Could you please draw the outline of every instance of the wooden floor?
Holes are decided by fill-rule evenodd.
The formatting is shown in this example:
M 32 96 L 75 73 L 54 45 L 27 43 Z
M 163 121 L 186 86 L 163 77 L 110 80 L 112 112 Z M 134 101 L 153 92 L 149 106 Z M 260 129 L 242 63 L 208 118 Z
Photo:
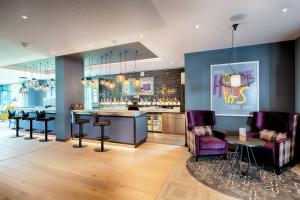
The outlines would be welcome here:
M 35 199 L 39 200 L 52 199 L 81 199 L 116 200 L 120 199 L 125 200 L 129 199 L 142 200 L 152 199 L 167 200 L 192 200 L 220 199 L 224 200 L 232 198 L 217 192 L 203 185 L 190 176 L 185 167 L 185 161 L 191 156 L 185 147 L 148 143 L 142 145 L 136 149 L 126 146 L 121 146 L 114 144 L 108 144 L 107 147 L 111 149 L 104 153 L 98 153 L 93 150 L 98 144 L 92 143 L 88 143 L 88 147 L 81 149 L 73 149 L 71 144 L 77 141 L 63 142 L 52 141 L 47 143 L 42 143 L 37 140 L 28 141 L 21 138 L 11 138 L 10 135 L 14 135 L 13 131 L 0 129 L 0 199 Z
M 148 132 L 148 135 L 147 142 L 151 143 L 166 144 L 172 145 L 183 146 L 185 145 L 185 137 L 184 135 L 168 134 L 162 133 Z

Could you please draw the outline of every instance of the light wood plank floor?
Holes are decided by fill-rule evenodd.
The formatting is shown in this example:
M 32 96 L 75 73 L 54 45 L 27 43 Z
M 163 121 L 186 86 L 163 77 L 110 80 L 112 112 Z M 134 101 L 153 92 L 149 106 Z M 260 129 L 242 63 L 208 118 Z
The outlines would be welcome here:
M 109 143 L 107 146 L 110 150 L 104 153 L 98 153 L 93 150 L 98 144 L 94 143 L 88 143 L 88 147 L 81 149 L 76 149 L 72 148 L 72 144 L 77 141 L 61 142 L 54 141 L 46 143 L 42 143 L 37 140 L 28 141 L 21 138 L 11 138 L 9 134 L 14 135 L 14 132 L 6 130 L 4 135 L 2 128 L 0 131 L 0 199 L 52 199 L 100 199 L 109 200 L 128 199 L 145 200 L 149 199 L 170 200 L 189 200 L 196 199 L 205 200 L 220 199 L 224 200 L 233 198 L 217 192 L 203 185 L 190 176 L 185 167 L 185 162 L 190 156 L 185 147 L 158 144 L 146 143 L 135 149 L 131 147 Z
M 148 135 L 147 142 L 151 143 L 166 144 L 172 145 L 183 146 L 185 145 L 185 137 L 184 135 L 168 134 L 162 133 L 148 132 Z

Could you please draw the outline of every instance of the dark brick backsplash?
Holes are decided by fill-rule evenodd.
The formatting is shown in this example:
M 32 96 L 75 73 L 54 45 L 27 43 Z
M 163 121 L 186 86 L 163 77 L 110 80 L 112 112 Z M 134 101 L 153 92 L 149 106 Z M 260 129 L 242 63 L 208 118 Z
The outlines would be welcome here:
M 145 71 L 144 73 L 144 77 L 153 77 L 154 79 L 154 95 L 152 96 L 139 96 L 142 98 L 148 98 L 151 102 L 154 98 L 158 99 L 163 97 L 160 93 L 160 89 L 164 86 L 172 88 L 176 88 L 176 93 L 173 95 L 165 95 L 165 98 L 172 99 L 176 98 L 176 99 L 181 101 L 182 105 L 184 102 L 183 96 L 183 91 L 181 83 L 181 73 L 185 70 L 182 68 L 178 69 L 159 70 L 153 71 Z M 108 97 L 109 98 L 114 98 L 112 97 L 118 98 L 118 99 L 122 97 L 122 88 L 121 84 L 117 84 L 117 85 L 114 91 L 107 90 L 105 87 L 100 87 L 100 98 Z M 139 76 L 139 72 L 137 73 L 128 73 L 126 74 L 127 78 L 135 78 Z M 116 77 L 116 75 L 109 75 L 101 77 L 108 80 L 112 80 L 115 81 Z M 134 98 L 129 96 L 128 95 L 128 99 Z

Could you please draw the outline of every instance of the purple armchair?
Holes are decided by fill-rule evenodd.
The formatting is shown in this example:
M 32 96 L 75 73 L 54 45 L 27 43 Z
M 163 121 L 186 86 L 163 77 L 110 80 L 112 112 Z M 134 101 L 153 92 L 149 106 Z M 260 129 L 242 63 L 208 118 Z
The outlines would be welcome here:
M 216 123 L 215 111 L 196 110 L 192 110 L 187 112 L 187 119 L 188 123 L 187 132 L 187 143 L 190 152 L 191 152 L 196 156 L 196 160 L 198 161 L 198 157 L 204 155 L 224 155 L 226 159 L 228 145 L 225 139 L 226 135 L 224 133 L 214 130 L 214 126 Z M 212 131 L 213 135 L 211 136 L 202 136 L 198 135 L 194 128 L 197 126 L 211 126 Z
M 297 114 L 292 113 L 276 112 L 255 112 L 253 118 L 254 126 L 252 127 L 253 131 L 247 133 L 247 137 L 259 137 L 259 133 L 261 129 L 266 129 L 282 133 L 287 133 L 287 138 L 276 141 L 266 142 L 265 146 L 261 148 L 257 148 L 253 150 L 255 150 L 255 154 L 258 159 L 268 163 L 275 167 L 276 173 L 280 173 L 280 168 L 285 165 L 293 161 L 295 156 L 295 147 L 297 124 Z

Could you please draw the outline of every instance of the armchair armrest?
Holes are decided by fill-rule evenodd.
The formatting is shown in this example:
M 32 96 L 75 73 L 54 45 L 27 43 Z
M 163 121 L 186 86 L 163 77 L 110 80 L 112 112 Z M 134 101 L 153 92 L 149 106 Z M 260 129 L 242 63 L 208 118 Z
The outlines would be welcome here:
M 280 167 L 288 163 L 293 160 L 294 156 L 294 152 L 292 144 L 292 142 L 291 138 L 284 138 L 286 139 L 282 139 L 275 142 L 275 159 L 276 165 Z
M 258 138 L 259 137 L 259 133 L 257 132 L 246 132 L 246 137 L 249 138 Z
M 218 138 L 224 140 L 227 135 L 226 133 L 214 130 L 213 131 L 213 135 Z

